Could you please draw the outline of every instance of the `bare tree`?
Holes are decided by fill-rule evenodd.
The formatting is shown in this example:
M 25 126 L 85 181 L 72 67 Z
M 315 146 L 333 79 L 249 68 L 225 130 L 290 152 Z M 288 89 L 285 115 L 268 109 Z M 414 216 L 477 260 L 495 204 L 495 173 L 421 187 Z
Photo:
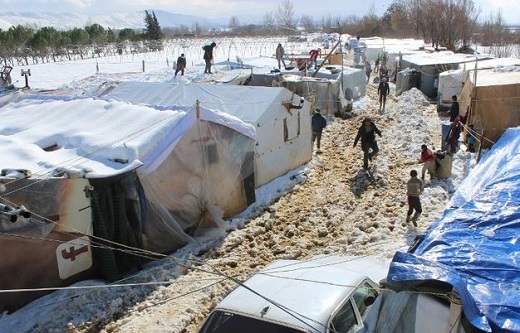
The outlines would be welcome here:
M 269 33 L 271 33 L 275 31 L 276 29 L 276 19 L 274 14 L 272 13 L 274 12 L 267 12 L 264 16 L 263 21 L 263 25 L 265 30 Z
M 234 32 L 239 28 L 240 24 L 238 18 L 235 16 L 231 16 L 228 26 L 231 31 Z
M 480 11 L 471 0 L 459 0 L 459 11 L 457 20 L 460 31 L 460 38 L 463 46 L 470 45 L 474 32 L 476 28 L 477 21 L 480 14 Z
M 280 26 L 285 29 L 290 30 L 295 30 L 296 26 L 296 22 L 294 18 L 294 6 L 292 0 L 282 0 L 278 6 L 278 11 L 276 17 Z
M 307 15 L 303 15 L 300 19 L 300 23 L 303 28 L 304 28 L 306 32 L 312 32 L 316 30 L 316 25 L 312 17 Z

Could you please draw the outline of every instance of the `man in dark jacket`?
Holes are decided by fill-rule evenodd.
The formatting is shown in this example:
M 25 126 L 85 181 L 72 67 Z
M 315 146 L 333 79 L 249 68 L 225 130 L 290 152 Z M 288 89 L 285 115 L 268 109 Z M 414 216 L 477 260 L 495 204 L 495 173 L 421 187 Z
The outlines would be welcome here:
M 213 50 L 216 46 L 216 42 L 213 42 L 209 45 L 207 45 L 203 46 L 204 53 L 203 58 L 205 61 L 205 68 L 204 73 L 211 74 L 212 74 L 211 69 L 212 62 L 213 58 Z
M 176 77 L 178 73 L 181 72 L 181 75 L 184 75 L 184 71 L 186 66 L 186 59 L 184 54 L 180 54 L 182 55 L 177 59 L 176 69 L 175 71 L 175 75 Z
M 451 122 L 453 123 L 459 114 L 459 104 L 457 100 L 457 96 L 453 94 L 452 99 L 452 104 L 449 111 L 450 121 Z
M 366 171 L 368 168 L 368 161 L 372 159 L 379 151 L 376 139 L 375 138 L 375 134 L 377 134 L 381 137 L 382 135 L 380 130 L 376 126 L 374 122 L 369 118 L 365 118 L 357 133 L 353 146 L 356 147 L 358 141 L 361 139 L 361 146 L 364 153 L 363 162 L 363 167 Z
M 314 148 L 314 142 L 317 141 L 317 153 L 321 153 L 322 152 L 320 148 L 322 132 L 323 130 L 326 126 L 326 121 L 324 117 L 322 116 L 319 108 L 316 108 L 313 115 L 311 121 L 312 133 L 311 137 L 313 150 Z
M 389 85 L 387 81 L 387 77 L 383 76 L 380 82 L 378 87 L 379 101 L 379 110 L 383 110 L 384 112 L 386 102 L 386 98 L 390 91 Z

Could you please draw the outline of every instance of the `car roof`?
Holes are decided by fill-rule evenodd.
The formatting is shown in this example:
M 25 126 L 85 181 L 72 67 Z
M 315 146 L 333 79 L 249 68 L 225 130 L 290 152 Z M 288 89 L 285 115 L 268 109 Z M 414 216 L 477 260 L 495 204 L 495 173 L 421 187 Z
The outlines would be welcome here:
M 283 323 L 287 326 L 297 327 L 308 332 L 325 332 L 330 315 L 351 293 L 357 285 L 367 278 L 377 282 L 386 276 L 389 264 L 372 258 L 359 258 L 335 256 L 322 256 L 307 260 L 281 260 L 273 262 L 247 280 L 236 288 L 217 305 L 216 310 L 228 311 L 273 322 Z M 273 304 L 280 304 L 286 311 Z M 268 310 L 262 315 L 267 306 Z

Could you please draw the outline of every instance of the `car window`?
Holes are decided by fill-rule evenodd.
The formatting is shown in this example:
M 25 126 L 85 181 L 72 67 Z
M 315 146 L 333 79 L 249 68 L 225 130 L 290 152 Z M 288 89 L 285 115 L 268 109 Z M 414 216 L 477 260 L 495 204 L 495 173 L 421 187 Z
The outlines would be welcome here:
M 225 311 L 214 311 L 199 331 L 199 333 L 276 333 L 302 333 L 303 331 L 269 322 L 248 317 Z
M 372 285 L 365 281 L 353 292 L 352 296 L 355 302 L 361 316 L 363 316 L 366 310 L 373 302 L 378 295 L 377 291 Z
M 332 319 L 329 326 L 329 331 L 333 333 L 344 333 L 351 332 L 353 328 L 357 325 L 356 315 L 354 311 L 353 305 L 350 298 L 338 311 Z

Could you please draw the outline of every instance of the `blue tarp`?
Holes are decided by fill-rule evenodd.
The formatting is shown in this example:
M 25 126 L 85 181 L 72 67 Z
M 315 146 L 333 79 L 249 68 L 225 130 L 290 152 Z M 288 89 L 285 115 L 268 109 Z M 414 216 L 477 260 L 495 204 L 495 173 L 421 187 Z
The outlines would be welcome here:
M 421 242 L 407 253 L 398 252 L 394 257 L 389 270 L 387 281 L 390 287 L 397 290 L 402 290 L 413 285 L 427 284 L 431 287 L 433 281 L 441 281 L 451 284 L 460 296 L 465 316 L 475 327 L 488 332 L 520 332 L 520 201 L 520 127 L 508 129 L 463 182 L 453 197 L 448 208 L 440 219 L 431 226 Z

